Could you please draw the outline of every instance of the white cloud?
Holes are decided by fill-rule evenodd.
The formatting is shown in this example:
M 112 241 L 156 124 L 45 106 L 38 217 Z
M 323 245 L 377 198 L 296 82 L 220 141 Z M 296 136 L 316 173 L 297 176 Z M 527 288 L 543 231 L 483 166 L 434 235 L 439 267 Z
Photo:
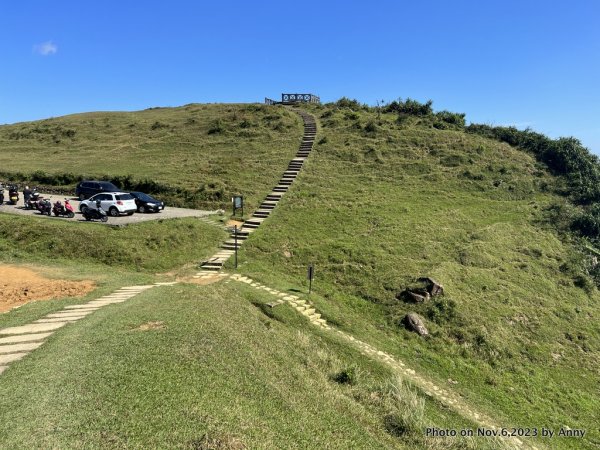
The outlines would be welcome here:
M 35 52 L 43 56 L 47 56 L 52 55 L 57 53 L 58 49 L 57 45 L 51 41 L 47 41 L 40 44 L 34 45 L 34 52 Z

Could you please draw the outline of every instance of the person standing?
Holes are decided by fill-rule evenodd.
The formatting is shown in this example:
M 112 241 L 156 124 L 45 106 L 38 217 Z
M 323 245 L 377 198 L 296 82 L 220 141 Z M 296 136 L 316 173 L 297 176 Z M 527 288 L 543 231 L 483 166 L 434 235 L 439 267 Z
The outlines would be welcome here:
M 29 187 L 30 186 L 25 186 L 24 191 L 23 189 L 24 204 L 27 209 L 28 205 L 28 204 L 32 194 L 32 192 Z

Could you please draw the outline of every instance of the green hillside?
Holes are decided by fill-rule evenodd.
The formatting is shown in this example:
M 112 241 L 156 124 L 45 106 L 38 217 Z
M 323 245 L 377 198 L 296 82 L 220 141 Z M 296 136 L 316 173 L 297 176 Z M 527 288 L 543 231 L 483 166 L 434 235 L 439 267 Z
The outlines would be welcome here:
M 587 259 L 548 219 L 551 206 L 564 204 L 565 198 L 553 192 L 564 184 L 527 153 L 503 143 L 464 132 L 461 126 L 441 123 L 433 116 L 378 114 L 376 110 L 338 104 L 310 109 L 321 120 L 320 141 L 296 183 L 264 226 L 243 246 L 241 270 L 254 278 L 278 287 L 305 289 L 306 265 L 315 264 L 317 276 L 313 301 L 328 321 L 407 361 L 445 385 L 449 378 L 458 382 L 453 388 L 507 425 L 518 426 L 577 427 L 589 430 L 584 446 L 600 445 L 597 375 L 599 369 L 600 341 L 597 313 L 600 296 L 586 270 Z M 439 300 L 414 305 L 397 299 L 395 295 L 424 275 L 442 282 L 447 294 Z M 430 335 L 426 340 L 406 330 L 399 322 L 411 310 L 424 316 Z M 568 448 L 572 442 L 553 440 L 552 448 Z
M 249 209 L 254 207 L 270 190 L 294 153 L 301 134 L 301 122 L 296 115 L 283 109 L 265 105 L 213 104 L 207 105 L 191 104 L 176 108 L 156 108 L 135 112 L 101 112 L 80 114 L 31 122 L 0 126 L 0 180 L 13 179 L 24 182 L 32 182 L 48 186 L 74 186 L 81 178 L 99 178 L 115 180 L 120 187 L 137 188 L 159 194 L 175 205 L 216 209 L 229 207 L 231 193 L 245 194 Z
M 43 347 L 12 365 L 0 377 L 0 440 L 9 448 L 180 448 L 203 449 L 284 448 L 500 448 L 504 443 L 489 439 L 425 438 L 425 428 L 474 428 L 478 425 L 399 376 L 389 365 L 358 351 L 336 333 L 336 329 L 391 355 L 503 427 L 585 428 L 585 438 L 522 439 L 541 448 L 595 448 L 600 447 L 598 374 L 600 370 L 598 266 L 593 228 L 596 189 L 575 174 L 596 163 L 566 141 L 549 144 L 537 135 L 488 127 L 465 127 L 464 115 L 431 111 L 431 106 L 409 101 L 377 109 L 344 99 L 329 105 L 303 105 L 319 122 L 315 146 L 296 180 L 272 214 L 242 246 L 237 272 L 278 290 L 309 300 L 333 329 L 316 328 L 287 304 L 270 308 L 274 296 L 229 278 L 207 285 L 191 284 L 196 263 L 212 254 L 227 236 L 222 230 L 193 219 L 159 221 L 116 229 L 0 214 L 0 263 L 36 263 L 42 272 L 53 267 L 99 281 L 100 290 L 87 295 L 93 299 L 121 285 L 180 279 L 176 286 L 155 288 L 119 305 L 112 305 L 58 331 Z M 83 175 L 109 177 L 131 185 L 144 183 L 180 205 L 227 208 L 230 193 L 243 192 L 251 209 L 271 190 L 298 148 L 302 134 L 301 120 L 292 110 L 274 105 L 190 105 L 179 108 L 159 108 L 133 113 L 92 113 L 0 127 L 0 162 L 4 178 L 46 180 L 50 186 L 68 185 Z M 72 301 L 59 299 L 22 306 L 0 317 L 0 327 L 26 324 Z M 397 295 L 426 275 L 444 285 L 445 295 L 411 304 Z M 420 313 L 430 333 L 426 338 L 406 330 L 401 321 L 407 312 Z M 307 294 L 306 269 L 312 262 L 317 270 L 312 293 Z M 580 162 L 563 170 L 558 154 Z M 155 330 L 139 326 L 158 322 Z

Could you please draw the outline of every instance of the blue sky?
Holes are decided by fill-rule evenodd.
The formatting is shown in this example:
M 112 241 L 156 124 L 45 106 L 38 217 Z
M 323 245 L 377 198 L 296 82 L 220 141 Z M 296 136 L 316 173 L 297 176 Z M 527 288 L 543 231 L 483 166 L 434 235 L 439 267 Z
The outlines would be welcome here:
M 172 106 L 195 102 L 256 102 L 267 96 L 276 98 L 284 91 L 313 92 L 327 102 L 345 95 L 370 104 L 408 97 L 434 101 L 434 108 L 465 112 L 469 121 L 531 128 L 554 137 L 574 135 L 593 151 L 600 154 L 600 4 L 597 0 L 547 1 L 351 1 L 242 1 L 214 2 L 192 1 L 42 1 L 4 2 L 0 9 L 0 124 L 87 111 L 106 110 L 133 110 L 156 106 Z

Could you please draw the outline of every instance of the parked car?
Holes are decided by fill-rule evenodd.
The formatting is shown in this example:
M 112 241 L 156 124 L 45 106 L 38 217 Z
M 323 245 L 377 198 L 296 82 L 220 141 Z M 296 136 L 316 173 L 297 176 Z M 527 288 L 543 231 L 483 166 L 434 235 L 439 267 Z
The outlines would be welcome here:
M 142 192 L 131 192 L 130 194 L 134 197 L 137 207 L 137 211 L 141 213 L 150 212 L 159 212 L 165 208 L 164 202 L 160 201 L 149 195 Z
M 103 193 L 97 194 L 80 203 L 79 209 L 82 213 L 87 209 L 97 209 L 96 201 L 100 201 L 102 209 L 110 215 L 114 217 L 124 214 L 131 215 L 136 211 L 136 206 L 134 198 L 131 194 L 122 192 L 112 192 L 108 193 Z
M 104 192 L 119 192 L 120 190 L 118 187 L 111 183 L 106 181 L 84 180 L 79 183 L 76 187 L 75 194 L 80 200 L 84 200 L 96 194 Z

